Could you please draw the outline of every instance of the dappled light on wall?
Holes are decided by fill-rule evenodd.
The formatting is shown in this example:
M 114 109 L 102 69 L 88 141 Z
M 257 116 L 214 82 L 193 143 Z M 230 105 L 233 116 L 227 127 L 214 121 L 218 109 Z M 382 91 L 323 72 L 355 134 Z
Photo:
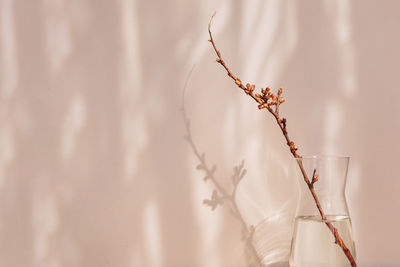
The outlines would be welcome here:
M 352 218 L 360 265 L 395 267 L 400 260 L 394 236 L 398 233 L 398 219 L 392 208 L 400 205 L 397 193 L 400 183 L 396 176 L 398 152 L 395 141 L 400 131 L 397 82 L 400 38 L 396 35 L 399 18 L 397 11 L 400 4 L 394 1 L 378 5 L 372 1 L 353 2 L 348 0 L 303 2 L 271 0 L 231 1 L 130 0 L 112 1 L 64 0 L 22 1 L 0 0 L 0 266 L 65 266 L 88 267 L 124 266 L 135 267 L 160 266 L 192 267 L 248 266 L 259 260 L 268 267 L 287 266 L 297 198 L 297 182 L 293 173 L 293 159 L 277 124 L 242 93 L 218 63 L 208 40 L 207 24 L 214 11 L 213 36 L 233 73 L 242 79 L 263 88 L 270 86 L 274 94 L 282 85 L 286 102 L 278 110 L 287 120 L 291 137 L 303 154 L 342 154 L 351 156 L 347 193 Z M 185 107 L 185 118 L 181 119 L 183 102 Z M 215 178 L 222 191 L 212 183 Z M 184 101 L 181 93 L 186 83 Z M 389 217 L 382 229 L 382 220 Z

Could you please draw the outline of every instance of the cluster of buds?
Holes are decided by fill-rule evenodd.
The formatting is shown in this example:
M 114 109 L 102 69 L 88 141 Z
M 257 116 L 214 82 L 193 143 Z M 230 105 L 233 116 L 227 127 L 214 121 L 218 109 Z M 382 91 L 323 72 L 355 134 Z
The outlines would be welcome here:
M 259 101 L 260 105 L 257 107 L 260 109 L 267 108 L 271 106 L 275 106 L 279 105 L 285 101 L 283 97 L 279 97 L 282 93 L 282 89 L 281 87 L 278 91 L 278 96 L 272 93 L 271 92 L 269 87 L 264 88 L 266 89 L 261 88 L 261 94 L 255 94 L 255 96 Z
M 298 148 L 294 143 L 292 140 L 289 144 L 290 149 L 292 153 L 295 153 L 298 149 Z
M 255 89 L 255 85 L 253 84 L 254 85 L 250 85 L 248 82 L 246 85 L 246 89 L 244 90 L 247 95 L 252 94 Z
M 267 102 L 271 97 L 271 95 L 270 88 L 268 87 L 264 89 L 262 87 L 261 90 L 261 94 L 255 94 L 256 97 L 264 102 Z

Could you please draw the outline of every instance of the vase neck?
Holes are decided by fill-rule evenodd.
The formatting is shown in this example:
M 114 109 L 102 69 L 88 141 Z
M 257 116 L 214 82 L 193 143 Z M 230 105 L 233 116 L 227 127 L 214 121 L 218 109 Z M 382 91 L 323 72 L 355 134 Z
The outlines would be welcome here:
M 312 184 L 312 188 L 315 194 L 318 199 L 322 209 L 326 215 L 339 215 L 348 216 L 349 214 L 345 194 L 345 190 L 349 157 L 342 157 L 316 156 L 314 157 L 307 157 L 296 159 L 297 163 L 299 188 L 299 201 L 297 211 L 297 216 L 311 216 L 320 215 L 320 211 L 318 209 L 314 198 L 311 192 L 310 187 L 305 181 L 306 178 Z M 313 184 L 312 182 L 314 172 L 318 178 Z

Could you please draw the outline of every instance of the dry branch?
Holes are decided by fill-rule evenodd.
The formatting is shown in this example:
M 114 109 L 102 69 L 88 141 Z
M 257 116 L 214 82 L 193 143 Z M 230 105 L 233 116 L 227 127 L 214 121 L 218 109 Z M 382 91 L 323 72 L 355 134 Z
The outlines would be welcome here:
M 254 100 L 258 103 L 258 109 L 267 109 L 270 114 L 272 114 L 281 130 L 292 155 L 297 159 L 302 158 L 298 153 L 298 148 L 295 144 L 289 137 L 287 130 L 287 121 L 285 118 L 281 118 L 279 114 L 279 106 L 285 101 L 282 96 L 282 88 L 279 88 L 277 95 L 276 95 L 271 92 L 269 87 L 265 88 L 266 89 L 261 88 L 261 94 L 255 92 L 255 86 L 248 83 L 244 86 L 243 82 L 235 75 L 231 72 L 221 55 L 214 42 L 211 31 L 211 24 L 215 14 L 215 12 L 209 21 L 208 30 L 210 39 L 209 40 L 217 56 L 216 61 L 227 71 L 227 75 L 234 80 L 235 84 Z M 337 229 L 333 226 L 331 222 L 327 221 L 327 218 L 322 208 L 314 189 L 314 184 L 319 179 L 315 169 L 311 181 L 309 179 L 305 171 L 301 161 L 297 161 L 305 182 L 309 188 L 322 219 L 332 233 L 335 239 L 335 243 L 339 245 L 350 262 L 352 267 L 356 267 L 357 265 L 350 251 L 345 244 L 339 234 Z

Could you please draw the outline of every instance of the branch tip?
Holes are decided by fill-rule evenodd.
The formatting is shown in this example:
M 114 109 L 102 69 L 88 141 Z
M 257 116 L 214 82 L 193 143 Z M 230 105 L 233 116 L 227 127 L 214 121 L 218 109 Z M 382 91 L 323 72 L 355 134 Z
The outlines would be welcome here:
M 216 14 L 216 13 L 215 11 L 211 17 L 210 22 L 209 20 L 208 30 L 211 34 L 211 29 L 210 31 L 212 21 L 214 18 Z M 211 40 L 210 41 L 211 43 Z

